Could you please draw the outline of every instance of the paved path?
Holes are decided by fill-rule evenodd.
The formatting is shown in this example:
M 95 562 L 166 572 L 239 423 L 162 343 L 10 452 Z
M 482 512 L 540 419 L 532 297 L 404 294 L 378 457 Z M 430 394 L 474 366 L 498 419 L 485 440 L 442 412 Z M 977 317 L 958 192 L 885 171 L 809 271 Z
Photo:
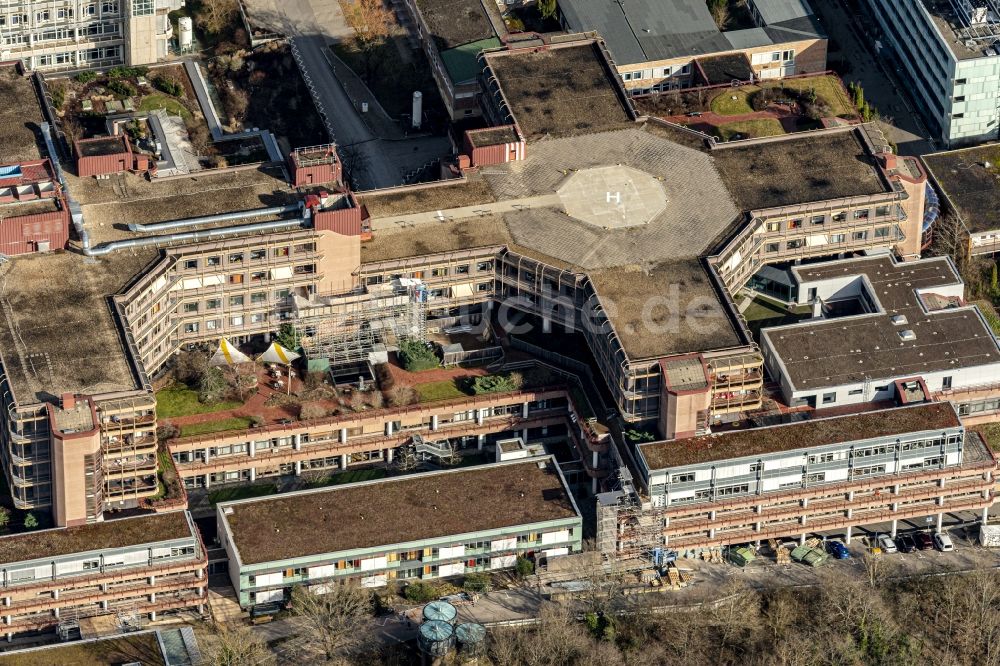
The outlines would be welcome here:
M 887 137 L 897 144 L 900 154 L 907 155 L 919 155 L 931 152 L 935 149 L 922 122 L 904 93 L 905 88 L 886 67 L 888 60 L 873 53 L 875 37 L 860 34 L 857 24 L 846 9 L 843 0 L 827 0 L 811 3 L 830 39 L 830 59 L 840 58 L 851 63 L 852 71 L 843 77 L 846 82 L 855 82 L 861 84 L 870 103 L 877 108 L 884 117 L 893 121 L 880 123 Z
M 326 56 L 329 44 L 351 36 L 351 29 L 346 25 L 338 0 L 248 0 L 247 8 L 254 21 L 260 23 L 269 29 L 290 36 L 293 50 L 305 80 L 311 91 L 333 141 L 340 147 L 346 170 L 351 171 L 352 185 L 355 190 L 368 190 L 402 185 L 406 174 L 435 158 L 447 153 L 451 146 L 445 136 L 399 141 L 382 141 L 372 133 L 334 73 Z
M 438 222 L 446 220 L 461 219 L 496 213 L 510 212 L 533 207 L 562 207 L 562 201 L 557 194 L 544 195 L 477 204 L 468 206 L 373 219 L 371 225 L 373 230 L 388 229 L 397 227 Z

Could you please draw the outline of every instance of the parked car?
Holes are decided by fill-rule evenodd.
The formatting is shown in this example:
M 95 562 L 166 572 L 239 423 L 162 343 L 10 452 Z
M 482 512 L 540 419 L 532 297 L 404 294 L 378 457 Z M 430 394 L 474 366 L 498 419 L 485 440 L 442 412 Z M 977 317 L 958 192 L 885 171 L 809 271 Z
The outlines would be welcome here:
M 845 544 L 836 540 L 828 540 L 826 543 L 827 552 L 836 559 L 840 559 L 841 560 L 850 558 L 850 554 Z
M 893 554 L 899 552 L 895 544 L 889 535 L 880 535 L 877 540 L 879 548 L 881 546 L 882 551 L 889 554 Z
M 913 553 L 917 548 L 916 542 L 911 535 L 903 534 L 898 536 L 895 542 L 899 551 L 903 553 Z
M 929 532 L 919 532 L 915 538 L 918 550 L 929 550 L 934 548 L 934 540 Z
M 949 535 L 941 532 L 936 532 L 933 537 L 934 544 L 937 549 L 942 552 L 954 551 L 954 545 Z

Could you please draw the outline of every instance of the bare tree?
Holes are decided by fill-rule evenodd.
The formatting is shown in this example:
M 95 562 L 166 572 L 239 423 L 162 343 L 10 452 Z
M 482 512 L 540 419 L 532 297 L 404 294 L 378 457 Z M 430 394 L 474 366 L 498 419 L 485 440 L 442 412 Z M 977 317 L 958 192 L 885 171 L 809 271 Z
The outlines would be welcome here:
M 382 0 L 340 0 L 345 18 L 353 33 L 353 40 L 363 59 L 364 71 L 360 73 L 363 79 L 368 83 L 372 82 L 382 61 L 378 48 L 391 36 L 395 20 L 393 13 L 388 9 Z
M 210 647 L 206 652 L 205 666 L 269 666 L 275 663 L 275 656 L 269 651 L 267 646 L 260 636 L 248 627 L 237 624 L 223 625 L 216 625 L 216 632 L 209 643 Z
M 861 560 L 868 584 L 873 589 L 879 587 L 889 574 L 894 567 L 895 563 L 885 556 L 881 554 L 875 554 L 867 550 L 863 554 Z
M 719 29 L 724 30 L 727 28 L 730 18 L 729 0 L 709 0 L 709 7 L 711 14 Z
M 232 21 L 238 9 L 237 0 L 201 0 L 201 9 L 198 13 L 196 19 L 200 27 L 209 33 L 218 34 Z
M 414 447 L 407 445 L 397 449 L 392 465 L 396 470 L 404 472 L 411 471 L 417 468 L 421 463 L 415 451 Z
M 933 228 L 932 253 L 939 256 L 950 256 L 960 268 L 965 262 L 968 250 L 968 234 L 957 216 L 950 214 L 944 214 L 936 222 Z
M 371 592 L 352 583 L 342 584 L 332 584 L 327 594 L 315 594 L 301 586 L 293 590 L 291 601 L 294 614 L 301 619 L 301 632 L 299 636 L 303 643 L 320 650 L 328 661 L 361 649 L 367 642 L 372 632 L 368 631 L 373 609 L 373 601 Z

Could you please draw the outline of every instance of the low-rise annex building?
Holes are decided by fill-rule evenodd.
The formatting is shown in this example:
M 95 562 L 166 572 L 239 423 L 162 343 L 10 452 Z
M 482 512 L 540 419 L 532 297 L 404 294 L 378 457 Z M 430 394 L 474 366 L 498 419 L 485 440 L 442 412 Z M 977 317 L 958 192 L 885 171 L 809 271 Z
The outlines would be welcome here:
M 57 664 L 64 666 L 120 666 L 130 664 L 144 666 L 189 666 L 200 663 L 201 655 L 196 637 L 191 627 L 184 627 L 138 631 L 98 638 L 93 638 L 15 650 L 0 653 L 0 666 L 50 666 Z
M 762 330 L 761 347 L 768 373 L 780 386 L 786 405 L 822 408 L 908 398 L 908 385 L 917 383 L 921 399 L 949 400 L 973 424 L 995 419 L 1000 409 L 1000 346 L 979 308 L 964 301 L 964 284 L 950 258 L 942 257 L 905 262 L 884 255 L 790 267 L 797 291 L 794 303 L 813 306 L 815 317 L 792 324 Z
M 582 550 L 582 516 L 553 457 L 538 458 L 352 484 L 216 505 L 220 538 L 229 558 L 229 573 L 242 607 L 284 601 L 293 585 L 304 585 L 318 594 L 339 581 L 355 580 L 365 587 L 381 587 L 394 580 L 432 579 L 513 568 L 518 556 L 555 557 Z
M 636 455 L 643 495 L 642 506 L 638 513 L 625 510 L 611 497 L 605 497 L 598 519 L 600 548 L 619 557 L 645 558 L 657 547 L 685 551 L 792 536 L 803 540 L 809 532 L 844 530 L 849 543 L 853 527 L 890 521 L 893 537 L 900 519 L 932 516 L 940 531 L 944 512 L 967 511 L 987 512 L 993 501 L 997 459 L 979 434 L 965 427 L 951 403 L 927 403 L 714 434 L 687 439 L 638 445 Z
M 23 533 L 0 537 L 0 632 L 10 639 L 17 634 L 54 628 L 62 622 L 72 622 L 96 615 L 120 612 L 130 615 L 146 615 L 151 621 L 162 615 L 183 610 L 202 612 L 207 587 L 205 550 L 193 521 L 185 510 L 155 515 L 116 519 L 93 524 Z

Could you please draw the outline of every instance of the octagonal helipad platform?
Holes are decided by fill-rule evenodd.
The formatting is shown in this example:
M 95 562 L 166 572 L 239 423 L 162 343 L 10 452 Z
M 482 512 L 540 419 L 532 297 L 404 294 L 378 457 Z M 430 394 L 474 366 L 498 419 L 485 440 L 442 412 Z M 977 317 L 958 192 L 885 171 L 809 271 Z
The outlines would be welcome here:
M 617 165 L 583 169 L 573 174 L 557 189 L 557 193 L 568 215 L 579 220 L 606 229 L 626 228 L 647 224 L 663 211 L 667 204 L 666 192 L 658 179 L 647 173 L 628 166 Z

